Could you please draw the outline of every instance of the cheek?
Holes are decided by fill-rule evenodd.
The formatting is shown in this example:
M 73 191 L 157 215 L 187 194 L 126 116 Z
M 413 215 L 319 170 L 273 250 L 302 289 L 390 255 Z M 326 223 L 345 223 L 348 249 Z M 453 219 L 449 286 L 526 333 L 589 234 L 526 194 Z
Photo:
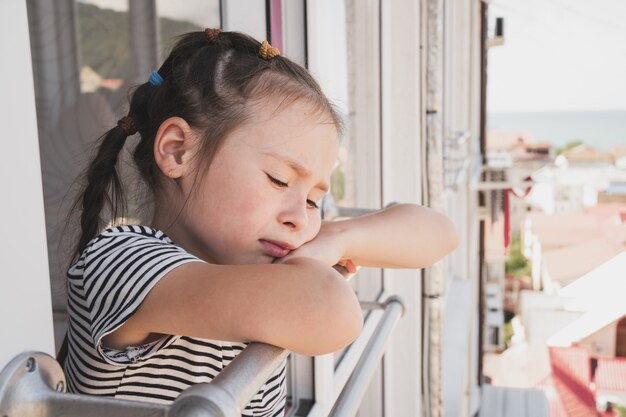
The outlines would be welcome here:
M 315 213 L 317 214 L 312 214 L 309 220 L 306 233 L 305 241 L 309 241 L 315 238 L 319 232 L 321 227 L 321 218 L 319 212 Z
M 253 233 L 263 227 L 269 220 L 272 207 L 271 201 L 268 201 L 267 194 L 261 193 L 258 187 L 248 187 L 238 192 L 230 195 L 224 200 L 221 208 L 224 216 L 228 219 L 229 227 L 240 230 L 243 229 Z

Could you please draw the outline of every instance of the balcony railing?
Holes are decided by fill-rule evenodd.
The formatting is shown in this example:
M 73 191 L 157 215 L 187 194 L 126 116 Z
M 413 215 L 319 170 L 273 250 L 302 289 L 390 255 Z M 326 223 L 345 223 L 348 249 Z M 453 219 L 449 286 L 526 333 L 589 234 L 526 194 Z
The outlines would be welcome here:
M 134 416 L 155 417 L 238 417 L 253 396 L 287 355 L 289 351 L 273 346 L 260 343 L 250 343 L 211 383 L 194 385 L 186 390 L 169 406 L 136 401 L 118 400 L 106 397 L 71 394 L 65 392 L 66 383 L 62 369 L 55 359 L 46 354 L 33 352 L 21 354 L 8 364 L 0 374 L 0 415 L 15 417 L 50 417 L 54 416 L 75 417 L 87 416 L 96 417 L 104 416 L 129 417 Z M 342 392 L 338 398 L 329 416 L 336 417 L 355 416 L 368 385 L 384 352 L 390 336 L 404 309 L 402 302 L 396 297 L 391 296 L 384 303 L 364 303 L 365 308 L 384 308 L 383 315 Z
M 171 405 L 161 405 L 137 401 L 119 400 L 107 397 L 82 395 L 66 393 L 66 381 L 61 367 L 55 359 L 44 353 L 33 352 L 20 354 L 0 372 L 0 416 L 23 417 L 50 417 L 54 416 L 75 417 L 84 416 L 97 417 L 104 416 L 129 417 L 133 416 L 156 417 L 239 417 L 250 400 L 289 353 L 281 348 L 261 343 L 251 343 L 210 383 L 194 385 L 183 391 Z M 404 311 L 404 305 L 395 295 L 382 302 L 361 302 L 364 310 L 383 309 L 383 314 L 328 416 L 337 417 L 346 417 L 355 415 L 396 324 Z M 331 199 L 323 203 L 325 220 L 340 217 L 352 217 L 372 212 L 372 209 L 347 209 L 335 206 Z

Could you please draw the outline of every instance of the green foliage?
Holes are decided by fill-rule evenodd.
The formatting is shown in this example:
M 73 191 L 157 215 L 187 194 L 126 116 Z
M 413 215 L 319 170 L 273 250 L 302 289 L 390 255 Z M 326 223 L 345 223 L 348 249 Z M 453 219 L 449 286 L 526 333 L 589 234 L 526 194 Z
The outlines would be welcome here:
M 613 404 L 614 411 L 615 410 L 619 412 L 618 416 L 621 417 L 626 417 L 626 406 L 618 405 Z
M 89 66 L 106 79 L 127 78 L 133 74 L 134 64 L 132 57 L 132 49 L 130 39 L 130 25 L 128 13 L 115 11 L 107 9 L 101 9 L 94 5 L 78 2 L 78 13 L 80 48 L 80 56 L 81 66 Z M 179 21 L 167 18 L 159 18 L 161 42 L 161 55 L 162 59 L 166 56 L 176 40 L 176 36 L 191 31 L 202 29 L 189 21 Z
M 522 253 L 521 246 L 521 240 L 519 234 L 513 234 L 507 260 L 505 264 L 505 272 L 508 274 L 520 276 L 531 276 L 531 266 L 529 262 Z
M 503 328 L 503 332 L 504 344 L 507 349 L 511 346 L 511 340 L 514 333 L 513 331 L 512 320 L 509 321 L 504 323 Z
M 582 140 L 577 139 L 572 141 L 567 142 L 564 146 L 556 148 L 556 155 L 559 155 L 566 151 L 567 151 L 579 145 L 583 144 Z
M 201 30 L 205 29 L 187 21 L 179 21 L 167 18 L 159 18 L 161 42 L 161 59 L 164 60 L 169 54 L 169 53 L 177 41 L 179 36 L 188 32 Z

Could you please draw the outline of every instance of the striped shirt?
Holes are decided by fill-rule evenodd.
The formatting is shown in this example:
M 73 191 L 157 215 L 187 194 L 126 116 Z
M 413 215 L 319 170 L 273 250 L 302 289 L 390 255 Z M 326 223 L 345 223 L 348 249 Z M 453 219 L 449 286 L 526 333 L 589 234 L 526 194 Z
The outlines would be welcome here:
M 108 229 L 89 243 L 76 263 L 71 266 L 68 272 L 69 349 L 64 368 L 70 392 L 109 396 L 121 399 L 139 400 L 167 404 L 172 402 L 180 392 L 192 385 L 209 382 L 245 348 L 246 344 L 193 338 L 171 334 L 141 346 L 130 346 L 122 351 L 102 345 L 102 339 L 125 323 L 133 314 L 154 285 L 171 270 L 187 262 L 203 262 L 174 244 L 162 231 L 144 226 L 120 226 Z M 286 395 L 285 366 L 284 361 L 245 408 L 242 416 L 284 416 Z

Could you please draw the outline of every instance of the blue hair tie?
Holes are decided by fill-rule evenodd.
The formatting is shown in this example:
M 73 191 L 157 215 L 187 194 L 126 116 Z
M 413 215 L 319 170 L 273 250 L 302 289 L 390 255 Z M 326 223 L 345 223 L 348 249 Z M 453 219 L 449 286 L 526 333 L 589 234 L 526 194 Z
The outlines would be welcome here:
M 156 71 L 152 71 L 149 77 L 148 82 L 154 86 L 158 86 L 162 84 L 164 80 L 163 79 L 160 74 Z

